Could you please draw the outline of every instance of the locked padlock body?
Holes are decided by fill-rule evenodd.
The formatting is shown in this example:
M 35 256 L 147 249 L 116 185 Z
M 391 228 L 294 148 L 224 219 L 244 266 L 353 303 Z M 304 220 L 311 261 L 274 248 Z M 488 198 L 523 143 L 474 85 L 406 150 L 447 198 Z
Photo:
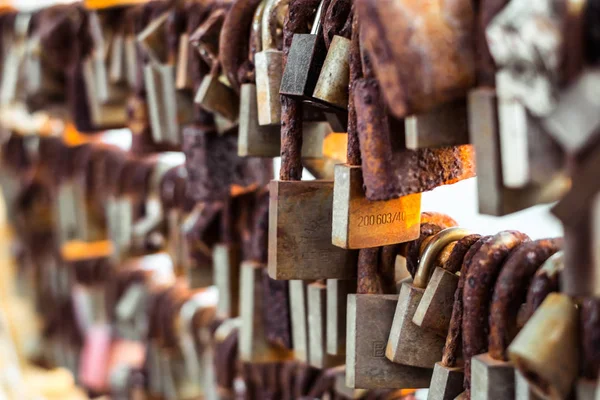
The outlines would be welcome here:
M 269 251 L 268 270 L 272 280 L 351 279 L 356 277 L 356 268 L 357 256 L 356 252 L 341 249 L 331 244 L 331 229 L 333 198 L 333 181 L 271 181 L 270 186 L 269 237 Z
M 260 363 L 279 362 L 289 360 L 293 358 L 293 352 L 281 348 L 272 346 L 268 341 L 265 329 L 264 313 L 265 300 L 263 284 L 263 270 L 267 266 L 254 262 L 246 261 L 241 264 L 240 314 L 242 322 L 240 330 L 239 348 L 240 358 L 243 362 Z
M 472 358 L 471 367 L 471 399 L 479 400 L 513 399 L 515 393 L 514 368 L 511 362 L 495 359 L 488 354 L 490 353 L 484 353 L 476 356 Z
M 317 82 L 315 88 L 313 96 L 315 99 L 332 106 L 337 107 L 343 110 L 347 110 L 349 93 L 349 59 L 351 43 L 349 39 L 336 35 L 333 39 L 331 43 Z
M 279 90 L 282 80 L 283 58 L 283 51 L 269 49 L 255 54 L 256 81 L 258 110 L 258 120 L 260 125 L 279 125 L 281 122 L 281 106 Z
M 437 266 L 434 271 L 416 310 L 412 320 L 414 324 L 422 328 L 432 331 L 445 338 L 447 334 L 452 314 L 455 292 L 458 285 L 458 276 Z
M 405 120 L 405 138 L 406 148 L 414 150 L 421 148 L 442 147 L 469 144 L 469 139 L 467 105 L 465 99 L 461 99 L 443 104 L 427 112 L 407 117 Z
M 531 387 L 529 383 L 518 369 L 514 369 L 515 375 L 515 400 L 542 400 L 543 398 L 531 390 Z
M 356 389 L 348 387 L 346 383 L 346 372 L 344 371 L 337 375 L 335 379 L 334 389 L 336 393 L 344 398 L 355 400 L 353 399 L 359 399 L 364 398 L 367 394 L 367 390 L 363 389 Z
M 385 349 L 398 299 L 398 295 L 384 295 L 354 294 L 348 296 L 347 338 L 346 361 L 346 385 L 351 388 L 372 389 L 388 388 L 392 389 L 411 388 L 425 388 L 429 386 L 432 370 L 425 368 L 416 368 L 394 363 L 385 357 Z
M 334 170 L 335 176 L 334 183 L 332 229 L 332 243 L 339 247 L 349 249 L 367 248 L 405 242 L 417 239 L 420 233 L 421 197 L 420 193 L 410 195 L 385 201 L 370 201 L 366 199 L 363 189 L 362 167 L 345 164 L 337 164 Z
M 579 364 L 578 341 L 578 318 L 577 311 L 571 299 L 565 295 L 551 292 L 546 298 L 542 304 L 508 347 L 509 358 L 528 380 L 535 392 L 545 396 L 554 396 L 558 398 L 566 398 L 570 392 L 576 379 Z M 547 334 L 552 331 L 552 335 Z
M 285 69 L 281 81 L 280 94 L 301 99 L 311 99 L 327 53 L 323 39 L 320 35 L 310 34 L 295 34 L 290 48 Z
M 576 396 L 577 400 L 595 400 L 600 394 L 598 382 L 590 379 L 583 378 L 579 378 L 576 383 Z
M 344 364 L 344 356 L 336 355 L 338 356 L 328 354 L 326 350 L 326 331 L 327 321 L 329 317 L 327 314 L 327 286 L 321 283 L 313 283 L 308 286 L 308 328 L 309 350 L 309 365 L 321 369 L 327 369 Z
M 333 355 L 345 355 L 346 351 L 346 340 L 347 296 L 356 292 L 357 283 L 353 280 L 347 280 L 329 279 L 327 282 L 327 320 L 326 335 L 327 353 Z
M 463 390 L 464 370 L 463 366 L 451 367 L 444 366 L 441 362 L 437 362 L 434 367 L 431 383 L 430 385 L 427 400 L 454 400 Z
M 394 315 L 394 319 L 386 349 L 386 357 L 390 360 L 397 363 L 409 366 L 424 368 L 433 368 L 436 362 L 441 361 L 443 349 L 445 342 L 445 338 L 432 331 L 422 329 L 413 323 L 413 318 L 418 306 L 422 299 L 425 289 L 414 287 L 411 283 L 403 282 L 398 299 L 397 307 Z
M 308 307 L 307 282 L 300 280 L 291 280 L 289 284 L 291 316 L 292 332 L 292 338 L 294 353 L 294 358 L 298 361 L 308 363 L 309 358 L 308 329 Z
M 239 246 L 228 244 L 216 244 L 213 249 L 213 265 L 214 281 L 216 286 L 219 290 L 219 299 L 217 307 L 217 316 L 224 318 L 233 318 L 239 316 L 240 255 L 241 257 Z
M 237 95 L 233 89 L 222 82 L 215 76 L 209 75 L 204 78 L 196 94 L 194 102 L 201 105 L 208 110 L 218 114 L 230 122 L 234 122 L 238 120 L 239 112 L 239 100 Z

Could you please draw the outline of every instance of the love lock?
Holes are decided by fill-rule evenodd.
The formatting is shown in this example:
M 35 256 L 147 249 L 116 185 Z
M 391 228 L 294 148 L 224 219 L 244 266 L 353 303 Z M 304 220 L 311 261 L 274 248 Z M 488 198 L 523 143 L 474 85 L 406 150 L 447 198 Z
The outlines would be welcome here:
M 431 267 L 441 251 L 449 244 L 470 234 L 467 230 L 460 228 L 448 228 L 433 236 L 425 248 L 412 284 L 406 282 L 402 284 L 386 350 L 386 357 L 393 362 L 408 366 L 424 368 L 432 368 L 441 359 L 444 343 L 444 339 L 434 332 L 429 332 L 418 327 L 412 322 L 415 312 L 428 284 L 431 272 Z
M 568 296 L 557 293 L 550 293 L 522 330 L 518 334 L 508 348 L 509 358 L 529 383 L 532 390 L 544 398 L 566 398 L 571 391 L 577 376 L 579 361 L 578 334 L 578 314 L 574 303 Z
M 506 260 L 495 284 L 490 312 L 489 343 L 489 352 L 472 357 L 471 366 L 472 381 L 471 386 L 471 399 L 513 399 L 515 395 L 515 374 L 513 365 L 508 361 L 506 350 L 518 329 L 517 315 L 522 305 L 526 300 L 529 284 L 536 271 L 553 253 L 557 252 L 562 244 L 562 239 L 552 239 L 524 243 L 517 247 Z

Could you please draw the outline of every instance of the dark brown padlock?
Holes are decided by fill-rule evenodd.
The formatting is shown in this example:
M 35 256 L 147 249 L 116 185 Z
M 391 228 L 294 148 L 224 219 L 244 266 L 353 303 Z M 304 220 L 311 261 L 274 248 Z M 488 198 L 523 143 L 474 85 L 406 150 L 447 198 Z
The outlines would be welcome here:
M 318 8 L 316 9 L 314 21 L 310 33 L 295 33 L 287 56 L 287 61 L 284 69 L 281 83 L 280 94 L 291 97 L 302 99 L 311 98 L 318 80 L 319 74 L 327 53 L 322 33 L 322 21 L 328 2 L 329 1 L 325 0 L 320 2 Z
M 557 239 L 551 239 L 524 243 L 513 250 L 503 265 L 495 285 L 490 310 L 489 345 L 489 352 L 474 356 L 471 362 L 471 397 L 478 399 L 513 399 L 515 395 L 515 374 L 514 367 L 508 360 L 507 350 L 508 346 L 518 331 L 518 323 L 517 316 L 522 305 L 526 300 L 529 284 L 537 269 L 553 254 L 560 249 L 563 240 Z

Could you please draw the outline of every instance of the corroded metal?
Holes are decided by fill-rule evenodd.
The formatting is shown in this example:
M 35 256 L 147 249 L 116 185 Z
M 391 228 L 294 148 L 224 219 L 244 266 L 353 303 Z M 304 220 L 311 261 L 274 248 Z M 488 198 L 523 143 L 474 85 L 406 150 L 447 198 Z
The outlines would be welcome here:
M 472 43 L 475 11 L 471 1 L 465 0 L 448 3 L 440 0 L 429 2 L 380 2 L 376 0 L 362 0 L 356 2 L 356 10 L 360 18 L 363 40 L 372 60 L 374 68 L 387 104 L 394 115 L 400 118 L 423 111 L 441 103 L 464 96 L 468 90 L 475 84 L 474 51 Z M 414 68 L 405 68 L 408 64 Z
M 551 256 L 541 268 L 540 267 L 533 277 L 527 295 L 527 299 L 524 308 L 524 314 L 522 317 L 525 321 L 529 319 L 542 303 L 549 293 L 560 291 L 559 279 L 564 267 L 564 252 L 560 251 Z
M 495 235 L 490 241 L 482 246 L 474 257 L 466 277 L 466 284 L 463 290 L 463 298 L 470 300 L 463 303 L 463 312 L 462 331 L 463 357 L 465 361 L 465 388 L 468 395 L 471 385 L 471 357 L 486 352 L 488 348 L 488 327 L 489 305 L 491 300 L 493 288 L 504 261 L 515 247 L 530 240 L 526 235 L 515 231 L 504 231 Z

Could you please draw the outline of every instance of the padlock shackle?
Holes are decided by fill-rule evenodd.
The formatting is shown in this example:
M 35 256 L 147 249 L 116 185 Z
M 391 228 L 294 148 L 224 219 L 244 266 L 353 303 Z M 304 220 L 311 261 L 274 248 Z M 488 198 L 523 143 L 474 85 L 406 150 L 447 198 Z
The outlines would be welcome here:
M 420 260 L 419 265 L 414 277 L 413 286 L 419 288 L 425 288 L 429 281 L 431 274 L 431 270 L 438 255 L 448 244 L 461 239 L 466 236 L 473 233 L 465 228 L 453 227 L 441 231 L 433 237 L 427 245 Z
M 325 0 L 321 0 L 321 1 L 316 11 L 315 16 L 311 30 L 310 34 L 313 35 L 317 35 L 321 32 L 324 9 Z
M 536 273 L 532 279 L 527 295 L 524 319 L 526 322 L 540 306 L 549 293 L 560 291 L 560 276 L 564 268 L 564 251 L 559 251 L 549 258 Z
M 262 40 L 261 51 L 273 50 L 277 50 L 277 40 L 275 36 L 277 33 L 277 29 L 273 29 L 278 25 L 278 17 L 283 12 L 282 10 L 288 7 L 290 0 L 266 0 L 262 17 L 261 28 L 261 38 Z

